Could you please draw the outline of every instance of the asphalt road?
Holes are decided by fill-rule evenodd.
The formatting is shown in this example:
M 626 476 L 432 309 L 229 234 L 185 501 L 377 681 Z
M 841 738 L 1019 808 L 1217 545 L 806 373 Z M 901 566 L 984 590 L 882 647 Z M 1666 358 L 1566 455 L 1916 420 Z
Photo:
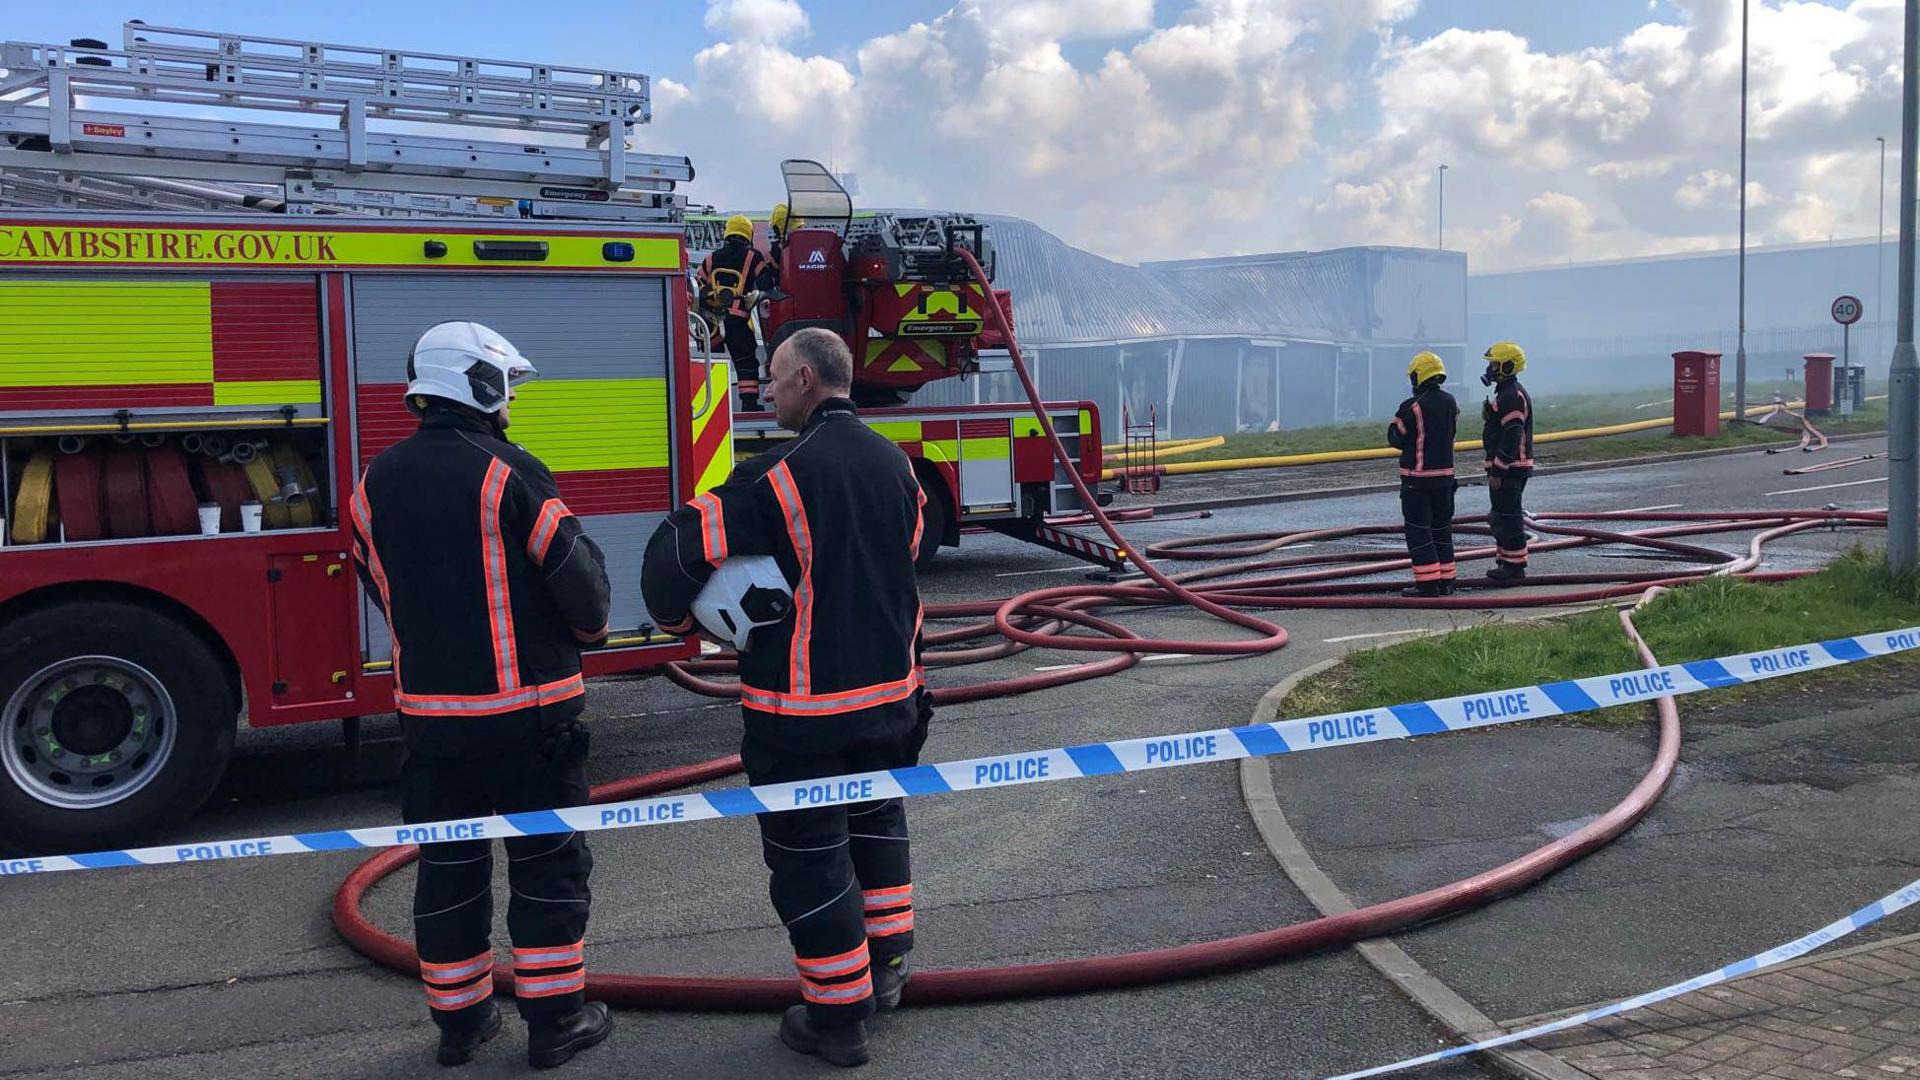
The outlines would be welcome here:
M 259 861 L 8 879 L 0 890 L 9 961 L 0 967 L 0 1076 L 406 1076 L 425 1071 L 433 1035 L 416 981 L 374 967 L 343 946 L 326 920 L 327 903 L 355 856 L 313 855 Z M 1227 766 L 1203 767 L 923 800 L 913 804 L 922 967 L 1026 963 L 1174 944 L 1264 929 L 1313 914 L 1262 849 Z M 964 1008 L 906 1010 L 875 1025 L 875 1076 L 1320 1076 L 1435 1048 L 1441 1034 L 1353 955 L 1336 952 L 1256 971 L 1137 990 Z M 733 820 L 594 836 L 596 912 L 588 934 L 590 967 L 633 972 L 785 974 L 792 969 L 768 903 L 752 825 Z M 926 751 L 929 761 L 1245 722 L 1257 697 L 1291 670 L 1412 628 L 1472 623 L 1477 613 L 1282 612 L 1294 643 L 1259 659 L 1148 661 L 1117 677 L 1024 697 L 942 709 Z M 228 783 L 179 839 L 256 835 L 396 821 L 397 746 L 391 721 L 369 721 L 362 755 L 349 760 L 330 725 L 245 734 Z M 1881 464 L 1799 481 L 1781 476 L 1782 458 L 1753 455 L 1544 479 L 1528 500 L 1534 510 L 1883 504 L 1884 483 L 1771 495 L 1789 489 L 1886 476 Z M 570 1074 L 776 1077 L 825 1071 L 777 1045 L 771 1015 L 624 1014 L 612 1043 L 577 1060 Z M 738 715 L 651 678 L 593 684 L 596 780 L 727 753 L 737 740 Z M 925 579 L 928 600 L 975 598 L 1082 579 L 1067 559 L 991 536 L 970 536 Z M 1127 527 L 1136 541 L 1244 529 L 1299 529 L 1397 519 L 1391 494 L 1242 509 Z M 1341 753 L 1345 784 L 1314 803 L 1328 814 L 1371 820 L 1392 790 L 1392 762 Z M 1515 764 L 1508 782 L 1612 791 L 1614 760 L 1574 755 L 1550 775 Z M 1776 548 L 1771 565 L 1814 565 L 1859 537 L 1807 532 Z M 1507 817 L 1507 793 L 1474 788 L 1432 795 L 1472 803 L 1516 835 L 1535 827 L 1532 806 Z M 1125 620 L 1144 634 L 1223 636 L 1235 633 L 1183 614 L 1131 613 Z M 404 930 L 410 872 L 374 891 L 368 909 L 382 925 Z M 1085 657 L 1036 651 L 941 678 L 1001 677 Z M 524 1068 L 517 1025 L 468 1072 L 494 1076 Z M 1648 564 L 1571 552 L 1541 560 L 1548 569 Z M 1462 490 L 1461 513 L 1479 512 L 1485 492 Z M 1530 955 L 1535 979 L 1551 979 L 1554 966 Z M 1443 854 L 1418 854 L 1430 872 L 1449 865 Z M 1464 1063 L 1425 1077 L 1480 1075 Z

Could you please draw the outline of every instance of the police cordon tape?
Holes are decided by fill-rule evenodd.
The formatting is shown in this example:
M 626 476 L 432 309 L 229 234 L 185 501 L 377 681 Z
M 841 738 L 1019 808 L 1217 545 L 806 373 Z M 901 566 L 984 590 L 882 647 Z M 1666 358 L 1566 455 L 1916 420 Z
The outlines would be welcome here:
M 1645 702 L 1833 667 L 1920 648 L 1919 626 L 1859 636 L 1553 683 L 1262 724 L 1088 744 L 800 781 L 487 817 L 31 858 L 0 859 L 0 876 L 224 860 L 465 840 L 612 830 L 1002 787 L 1299 752 L 1472 729 Z
M 1539 1037 L 1675 998 L 1796 958 L 1920 902 L 1920 879 L 1800 938 L 1720 968 L 1650 992 L 1519 1031 L 1361 1071 L 1337 1075 L 1328 1080 L 1350 1080 L 1378 1076 Z

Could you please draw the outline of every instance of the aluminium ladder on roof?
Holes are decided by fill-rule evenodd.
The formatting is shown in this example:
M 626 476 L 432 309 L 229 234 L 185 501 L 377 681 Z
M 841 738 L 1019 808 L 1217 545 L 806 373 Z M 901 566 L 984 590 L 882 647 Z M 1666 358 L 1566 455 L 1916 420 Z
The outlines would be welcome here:
M 154 27 L 135 21 L 125 25 L 125 48 L 0 43 L 0 188 L 23 197 L 79 175 L 98 181 L 53 193 L 57 205 L 108 205 L 114 198 L 171 209 L 209 192 L 155 191 L 146 179 L 233 186 L 244 197 L 275 188 L 285 213 L 309 212 L 314 204 L 355 212 L 520 216 L 509 204 L 525 199 L 540 216 L 678 221 L 686 204 L 674 187 L 694 176 L 686 157 L 632 152 L 625 144 L 634 124 L 650 120 L 648 77 L 633 73 Z M 206 115 L 213 108 L 326 117 L 334 126 L 242 122 Z M 384 121 L 396 130 L 370 131 L 369 121 Z M 128 111 L 102 107 L 127 102 Z

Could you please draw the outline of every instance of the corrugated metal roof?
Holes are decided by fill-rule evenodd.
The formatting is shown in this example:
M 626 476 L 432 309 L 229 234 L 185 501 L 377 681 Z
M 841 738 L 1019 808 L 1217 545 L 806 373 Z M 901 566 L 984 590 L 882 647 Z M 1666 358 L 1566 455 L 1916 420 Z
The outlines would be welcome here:
M 1013 290 L 1017 324 L 1022 340 L 1039 345 L 1165 337 L 1246 336 L 1348 342 L 1411 338 L 1441 343 L 1464 339 L 1466 260 L 1458 253 L 1389 248 L 1359 248 L 1126 265 L 1075 248 L 1032 222 L 1012 217 L 987 215 L 997 256 L 997 285 Z

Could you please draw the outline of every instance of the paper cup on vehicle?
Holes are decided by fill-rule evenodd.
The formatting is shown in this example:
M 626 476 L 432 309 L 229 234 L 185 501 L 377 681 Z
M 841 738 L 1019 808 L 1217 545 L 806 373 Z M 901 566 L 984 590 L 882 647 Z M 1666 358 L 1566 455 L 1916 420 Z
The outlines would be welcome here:
M 220 531 L 222 511 L 218 504 L 201 504 L 198 508 L 200 531 L 202 535 L 217 535 Z
M 261 531 L 263 509 L 262 504 L 255 502 L 246 502 L 241 505 L 241 519 L 243 531 L 249 533 L 257 533 Z

